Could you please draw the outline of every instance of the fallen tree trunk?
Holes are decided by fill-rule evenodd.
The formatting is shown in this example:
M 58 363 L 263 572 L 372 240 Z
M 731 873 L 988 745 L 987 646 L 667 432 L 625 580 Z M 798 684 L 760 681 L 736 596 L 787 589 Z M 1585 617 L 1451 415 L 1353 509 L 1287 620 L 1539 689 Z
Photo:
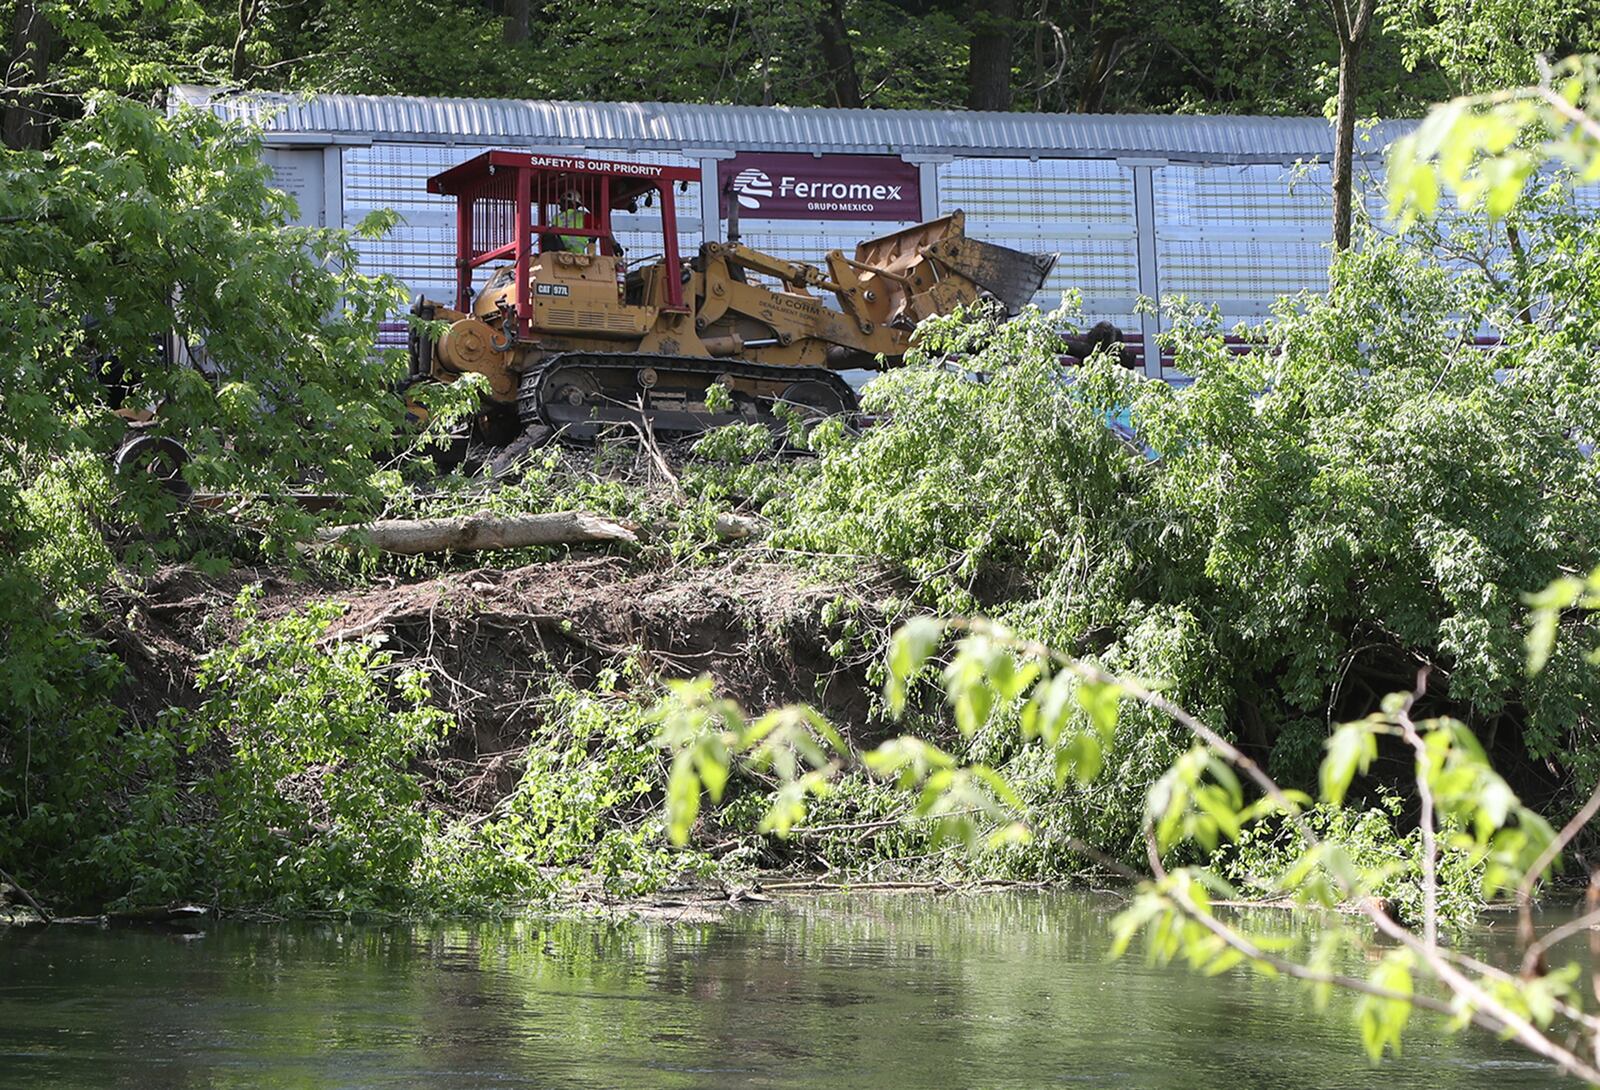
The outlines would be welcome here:
M 754 517 L 730 513 L 723 513 L 716 516 L 715 529 L 719 537 L 725 540 L 741 540 L 760 536 L 763 528 L 762 521 Z
M 550 545 L 620 542 L 635 544 L 639 541 L 633 531 L 618 523 L 579 512 L 503 516 L 482 512 L 473 515 L 450 518 L 381 520 L 371 523 L 320 530 L 312 548 L 336 545 L 369 546 L 382 552 L 411 555 L 450 551 L 470 551 Z

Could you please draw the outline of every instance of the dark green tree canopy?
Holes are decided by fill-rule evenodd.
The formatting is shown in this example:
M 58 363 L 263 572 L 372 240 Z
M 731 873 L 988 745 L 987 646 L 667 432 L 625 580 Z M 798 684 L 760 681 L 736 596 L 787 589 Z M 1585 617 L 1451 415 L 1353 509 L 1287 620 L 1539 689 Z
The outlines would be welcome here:
M 958 4 L 948 0 L 803 0 L 783 5 L 731 0 L 688 6 L 665 0 L 205 0 L 12 1 L 0 5 L 9 33 L 0 39 L 10 87 L 41 83 L 64 95 L 109 80 L 154 91 L 171 82 L 192 82 L 271 89 L 612 101 L 672 101 L 937 109 L 969 106 L 1048 111 L 1181 111 L 1319 114 L 1334 92 L 1339 43 L 1319 4 L 1241 5 L 1214 0 L 1102 0 L 1091 5 L 1042 0 Z M 1458 87 L 1527 79 L 1537 52 L 1582 49 L 1596 24 L 1565 3 L 1531 19 L 1520 1 L 1470 6 L 1439 0 L 1387 0 L 1364 58 L 1364 107 L 1368 113 L 1411 113 Z M 37 95 L 22 104 L 48 117 L 71 111 L 71 100 Z

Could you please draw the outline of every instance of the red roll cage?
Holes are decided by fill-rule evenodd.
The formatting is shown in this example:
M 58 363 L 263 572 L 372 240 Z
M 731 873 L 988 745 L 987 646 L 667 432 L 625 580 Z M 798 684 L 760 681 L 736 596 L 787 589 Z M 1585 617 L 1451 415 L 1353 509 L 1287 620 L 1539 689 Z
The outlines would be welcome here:
M 666 275 L 667 311 L 685 311 L 673 187 L 700 181 L 699 170 L 495 150 L 480 155 L 427 179 L 427 192 L 456 197 L 456 310 L 468 311 L 471 305 L 473 270 L 490 262 L 513 260 L 516 270 L 516 336 L 524 336 L 532 317 L 529 277 L 534 252 L 557 247 L 555 239 L 569 237 L 594 238 L 600 253 L 616 256 L 617 248 L 610 222 L 614 210 L 635 211 L 641 198 L 653 193 L 659 203 L 663 232 L 662 249 Z M 560 221 L 559 214 L 569 193 L 586 213 L 581 227 Z

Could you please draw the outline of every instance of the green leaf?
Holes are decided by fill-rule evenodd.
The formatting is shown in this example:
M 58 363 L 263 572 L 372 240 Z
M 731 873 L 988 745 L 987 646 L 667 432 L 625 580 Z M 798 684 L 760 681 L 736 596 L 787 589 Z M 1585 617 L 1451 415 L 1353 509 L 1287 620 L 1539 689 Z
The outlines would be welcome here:
M 965 685 L 954 695 L 954 709 L 958 728 L 964 736 L 970 737 L 986 723 L 994 702 L 994 693 L 981 681 Z
M 1024 810 L 1024 805 L 1014 789 L 1002 774 L 986 765 L 976 764 L 971 767 L 972 773 L 990 788 L 999 799 L 1014 810 Z
M 729 754 L 721 739 L 715 736 L 706 736 L 692 750 L 694 767 L 700 783 L 713 802 L 720 803 L 724 789 L 729 777 Z
M 1376 755 L 1376 739 L 1367 723 L 1357 722 L 1341 725 L 1327 741 L 1327 754 L 1320 767 L 1319 779 L 1322 798 L 1336 806 L 1341 804 L 1357 772 L 1365 772 Z
M 1245 955 L 1240 951 L 1231 947 L 1225 947 L 1221 952 L 1203 967 L 1202 973 L 1207 976 L 1216 976 L 1226 972 L 1243 962 Z
M 933 617 L 924 616 L 915 618 L 903 625 L 892 637 L 888 658 L 888 679 L 886 683 L 886 699 L 892 713 L 898 716 L 903 714 L 910 685 L 942 639 L 945 631 L 945 622 Z
M 1067 722 L 1078 682 L 1074 676 L 1061 672 L 1036 686 L 1030 700 L 1023 710 L 1023 729 L 1025 737 L 1041 737 L 1047 745 L 1055 745 Z
M 1075 694 L 1077 702 L 1087 712 L 1103 743 L 1109 746 L 1115 737 L 1120 699 L 1122 692 L 1121 687 L 1111 682 L 1088 680 L 1083 680 L 1076 685 Z
M 700 803 L 700 782 L 694 771 L 692 758 L 686 750 L 676 755 L 671 765 L 667 788 L 667 815 L 670 839 L 675 845 L 682 846 L 687 844 L 692 827 L 698 815 Z
M 1098 737 L 1090 732 L 1077 732 L 1055 750 L 1055 781 L 1058 788 L 1063 786 L 1069 773 L 1080 783 L 1089 783 L 1096 779 L 1103 769 L 1103 753 Z
M 1541 608 L 1532 613 L 1532 623 L 1526 636 L 1526 671 L 1531 677 L 1540 674 L 1547 664 L 1554 647 L 1560 616 L 1555 608 Z
M 1412 1007 L 1414 957 L 1408 950 L 1389 950 L 1368 978 L 1371 984 L 1404 997 L 1399 999 L 1364 994 L 1358 1003 L 1356 1014 L 1364 1047 L 1372 1062 L 1380 1061 L 1385 1051 L 1390 1049 L 1398 1056 L 1401 1049 L 1401 1037 L 1409 1018 Z
M 987 846 L 992 849 L 1007 846 L 1025 846 L 1033 842 L 1033 831 L 1022 821 L 1014 821 L 1003 825 L 992 832 L 987 839 Z

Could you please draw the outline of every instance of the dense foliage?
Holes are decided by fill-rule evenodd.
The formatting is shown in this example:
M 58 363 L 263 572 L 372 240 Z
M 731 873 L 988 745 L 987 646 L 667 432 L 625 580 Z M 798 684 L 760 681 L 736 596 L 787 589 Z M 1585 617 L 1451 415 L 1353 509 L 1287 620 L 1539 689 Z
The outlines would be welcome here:
M 1540 261 L 1520 281 L 1551 304 L 1533 324 L 1518 320 L 1514 279 L 1452 271 L 1411 246 L 1375 240 L 1339 262 L 1332 294 L 1285 301 L 1252 353 L 1233 352 L 1204 312 L 1180 322 L 1171 337 L 1192 384 L 1178 389 L 1091 364 L 1067 384 L 1055 380 L 1055 319 L 1036 314 L 999 329 L 954 323 L 925 335 L 930 352 L 965 347 L 964 365 L 989 375 L 982 385 L 933 363 L 914 363 L 871 387 L 871 406 L 892 422 L 825 454 L 785 512 L 785 543 L 823 554 L 890 558 L 905 575 L 914 604 L 948 614 L 985 612 L 1033 638 L 1092 657 L 1115 672 L 1162 679 L 1179 702 L 1214 713 L 1243 742 L 1297 783 L 1307 783 L 1329 720 L 1364 713 L 1387 691 L 1407 687 L 1418 664 L 1434 667 L 1433 697 L 1466 715 L 1538 780 L 1535 764 L 1554 759 L 1577 791 L 1594 783 L 1595 677 L 1575 652 L 1559 652 L 1549 672 L 1531 683 L 1523 676 L 1523 596 L 1564 572 L 1587 571 L 1600 553 L 1600 480 L 1588 452 L 1597 411 L 1582 278 L 1564 255 L 1590 249 L 1591 224 L 1553 214 L 1526 229 Z M 1115 439 L 1103 421 L 1119 405 L 1130 405 L 1135 426 L 1160 457 L 1152 462 Z M 1137 798 L 1170 753 L 1109 779 Z M 1486 319 L 1503 331 L 1495 350 L 1477 347 L 1473 335 Z M 1149 724 L 1128 725 L 1123 745 L 1148 738 Z
M 359 275 L 348 237 L 339 231 L 285 227 L 291 202 L 269 184 L 271 176 L 250 136 L 199 112 L 168 119 L 108 94 L 46 152 L 14 152 L 0 162 L 0 302 L 15 323 L 6 347 L 3 428 L 7 471 L 26 478 L 38 470 L 24 458 L 69 449 L 104 449 L 117 424 L 109 409 L 162 407 L 155 433 L 179 437 L 192 453 L 191 486 L 267 494 L 311 464 L 331 491 L 357 491 L 371 472 L 370 454 L 384 449 L 400 416 L 381 395 L 396 376 L 395 362 L 370 351 L 377 322 L 397 300 L 393 286 Z M 196 347 L 195 367 L 172 358 L 172 342 Z
M 45 152 L 9 152 L 0 163 L 0 305 L 11 318 L 0 358 L 0 812 L 0 856 L 46 864 L 64 845 L 108 834 L 117 824 L 131 737 L 123 737 L 111 699 L 120 667 L 91 636 L 93 603 L 126 572 L 160 559 L 275 553 L 306 519 L 275 502 L 310 479 L 356 504 L 372 499 L 373 456 L 390 446 L 401 409 L 388 393 L 395 365 L 371 352 L 377 321 L 394 300 L 389 285 L 358 274 L 348 236 L 284 226 L 287 210 L 248 136 L 200 114 L 167 119 L 108 95 Z M 237 522 L 174 521 L 174 496 L 140 474 L 113 480 L 111 456 L 129 429 L 117 407 L 134 413 L 159 405 L 161 412 L 143 434 L 179 438 L 192 456 L 182 473 L 184 488 L 232 492 L 242 503 Z M 203 347 L 202 364 L 173 356 L 172 336 Z
M 580 475 L 549 453 L 507 487 L 457 476 L 419 492 L 384 457 L 395 448 L 397 364 L 371 351 L 377 321 L 396 301 L 390 285 L 361 276 L 348 235 L 293 227 L 248 135 L 201 114 L 165 115 L 133 101 L 179 79 L 277 89 L 928 107 L 1320 111 L 1341 51 L 1319 7 L 1279 4 L 956 5 L 895 0 L 814 0 L 778 9 L 731 0 L 667 18 L 654 0 L 532 5 L 518 0 L 15 2 L 8 4 L 6 155 L 0 166 L 0 304 L 16 319 L 0 386 L 0 651 L 0 855 L 54 891 L 89 897 L 159 893 L 72 848 L 138 836 L 130 815 L 188 805 L 141 789 L 182 764 L 188 742 L 177 718 L 129 724 L 118 711 L 120 665 L 105 643 L 107 592 L 160 559 L 215 565 L 285 557 L 312 520 L 275 500 L 297 487 L 341 495 L 346 510 L 438 514 L 583 506 L 652 525 L 651 562 L 703 561 L 724 506 L 766 507 L 780 549 L 892 575 L 902 609 L 995 614 L 1021 632 L 1123 672 L 1158 678 L 1291 782 L 1308 784 L 1330 722 L 1364 711 L 1423 662 L 1434 667 L 1431 701 L 1468 719 L 1533 796 L 1560 799 L 1596 780 L 1592 678 L 1567 640 L 1535 681 L 1522 674 L 1520 594 L 1595 561 L 1594 397 L 1594 230 L 1556 189 L 1505 228 L 1459 223 L 1440 264 L 1424 231 L 1404 241 L 1372 239 L 1334 265 L 1331 295 L 1286 300 L 1248 355 L 1231 352 L 1206 313 L 1177 306 L 1171 339 L 1194 385 L 1177 391 L 1094 361 L 1063 382 L 1056 361 L 1062 316 L 1035 315 L 1006 327 L 971 316 L 925 328 L 920 361 L 876 383 L 870 397 L 889 422 L 858 438 L 826 425 L 810 437 L 815 463 L 770 462 L 751 428 L 708 436 L 671 486 L 644 495 L 599 454 Z M 1416 147 L 1428 169 L 1397 172 L 1397 193 L 1429 212 L 1443 183 L 1506 212 L 1551 154 L 1585 170 L 1583 128 L 1550 121 L 1552 104 L 1587 107 L 1594 79 L 1579 63 L 1530 94 L 1495 91 L 1536 76 L 1535 51 L 1584 47 L 1594 24 L 1572 6 L 1391 0 L 1363 52 L 1365 111 L 1405 110 L 1452 91 L 1478 94 L 1423 128 Z M 1132 709 L 1094 762 L 1117 772 L 1075 785 L 1002 731 L 960 732 L 936 703 L 917 708 L 928 737 L 999 770 L 1037 820 L 1030 850 L 1002 842 L 982 865 L 1052 875 L 1079 865 L 1072 843 L 1137 857 L 1139 800 L 1184 745 L 1159 715 Z M 592 861 L 600 814 L 628 808 L 634 838 L 666 786 L 660 764 L 625 765 L 642 732 L 637 706 L 604 699 L 524 753 L 529 795 L 469 838 L 536 867 Z M 113 480 L 107 463 L 126 426 L 111 410 L 159 406 L 151 434 L 180 438 L 191 453 L 183 487 L 233 496 L 228 519 L 177 512 L 170 496 L 146 480 Z M 395 829 L 362 904 L 407 900 L 400 874 L 446 866 L 434 852 L 461 831 Z M 563 768 L 581 781 L 594 745 L 619 753 L 617 777 L 579 790 L 612 802 L 557 819 L 573 801 L 537 795 Z M 388 666 L 337 649 L 261 659 L 284 695 L 313 660 L 356 679 Z M 338 867 L 304 862 L 323 877 L 299 892 L 237 884 L 220 900 L 326 906 Z M 866 779 L 821 804 L 879 819 L 901 812 Z M 261 696 L 215 683 L 211 733 L 234 744 L 261 716 L 228 721 L 225 706 Z M 834 649 L 857 655 L 880 634 L 857 604 Z M 383 718 L 400 733 L 384 751 L 397 766 L 426 758 L 422 736 Z M 988 813 L 994 785 L 951 775 L 970 809 Z M 615 873 L 662 873 L 636 842 L 599 853 L 634 860 Z M 1109 414 L 1130 415 L 1147 450 L 1134 449 L 1103 426 Z M 265 813 L 285 777 L 263 774 L 245 811 Z M 250 873 L 259 849 L 240 842 L 224 871 Z M 579 727 L 618 716 L 609 743 Z M 1499 331 L 1492 352 L 1471 343 L 1483 323 Z M 912 834 L 895 850 L 914 856 L 929 845 Z
M 656 0 L 530 3 L 526 0 L 98 0 L 88 5 L 49 0 L 15 0 L 0 7 L 8 29 L 7 86 L 53 83 L 78 91 L 103 84 L 109 72 L 121 84 L 150 88 L 173 82 L 345 92 L 911 108 L 1320 113 L 1334 92 L 1339 53 L 1335 30 L 1320 5 L 1170 0 L 1084 4 L 995 0 L 968 6 L 941 0 L 812 0 L 777 6 L 732 0 L 688 7 Z M 1369 113 L 1404 113 L 1453 92 L 1528 82 L 1536 52 L 1570 53 L 1593 45 L 1594 22 L 1582 4 L 1471 4 L 1386 0 L 1364 57 L 1363 91 Z M 47 118 L 73 113 L 71 101 L 42 97 L 22 100 Z
M 668 861 L 649 846 L 673 778 L 643 744 L 651 733 L 636 696 L 574 696 L 517 758 L 523 783 L 493 814 L 467 827 L 422 815 L 406 767 L 426 759 L 440 723 L 411 729 L 379 658 L 318 642 L 327 617 L 305 621 L 238 686 L 244 643 L 219 649 L 202 718 L 129 723 L 116 709 L 120 664 L 95 637 L 103 591 L 150 559 L 271 556 L 307 525 L 306 515 L 265 506 L 224 526 L 200 513 L 177 518 L 163 492 L 112 479 L 105 456 L 120 428 L 85 353 L 113 351 L 133 405 L 165 400 L 160 424 L 196 450 L 189 483 L 264 500 L 309 478 L 400 515 L 586 507 L 657 526 L 644 564 L 704 561 L 716 512 L 735 502 L 764 508 L 779 549 L 847 579 L 864 568 L 889 574 L 900 599 L 838 613 L 838 654 L 875 656 L 884 612 L 984 613 L 1118 673 L 1161 679 L 1170 695 L 1216 721 L 1287 784 L 1310 785 L 1331 722 L 1364 713 L 1425 663 L 1434 669 L 1427 701 L 1470 722 L 1522 792 L 1558 804 L 1596 781 L 1595 682 L 1574 641 L 1561 641 L 1538 679 L 1523 674 L 1523 593 L 1592 566 L 1597 554 L 1593 340 L 1595 230 L 1557 185 L 1512 223 L 1527 243 L 1522 254 L 1496 250 L 1504 227 L 1460 223 L 1445 254 L 1425 232 L 1403 241 L 1372 238 L 1336 263 L 1332 293 L 1286 300 L 1248 354 L 1230 350 L 1207 312 L 1179 307 L 1170 340 L 1193 384 L 1174 389 L 1098 360 L 1062 376 L 1059 337 L 1071 315 L 1030 314 L 1004 325 L 981 313 L 928 324 L 910 365 L 877 381 L 867 396 L 884 422 L 857 437 L 830 423 L 809 434 L 814 460 L 768 459 L 760 429 L 734 428 L 704 438 L 669 486 L 649 491 L 617 474 L 641 452 L 601 446 L 576 473 L 558 450 L 536 456 L 512 485 L 455 477 L 418 492 L 371 457 L 392 442 L 391 366 L 363 351 L 388 289 L 359 276 L 342 235 L 289 229 L 247 142 L 206 117 L 163 118 L 112 100 L 65 135 L 70 171 L 47 153 L 10 160 L 36 215 L 4 236 L 33 318 L 6 395 L 31 408 L 7 414 L 13 586 L 4 660 L 6 859 L 52 895 L 140 902 L 181 894 L 284 908 L 506 906 L 550 891 L 549 875 L 592 868 L 617 890 L 660 882 L 696 860 Z M 948 760 L 924 817 L 964 813 L 977 857 L 937 849 L 940 832 L 870 776 L 854 772 L 816 804 L 816 824 L 872 829 L 808 837 L 806 851 L 845 868 L 890 858 L 976 873 L 1052 878 L 1083 869 L 1084 848 L 1138 860 L 1143 795 L 1185 751 L 1187 740 L 1158 712 L 1131 707 L 1102 745 L 1060 764 L 1003 729 L 962 731 L 936 703 L 921 701 L 914 720 L 929 749 L 895 756 L 899 769 Z M 366 694 L 378 754 L 257 750 L 245 740 L 280 698 L 292 709 L 324 669 Z M 198 721 L 236 770 L 234 825 L 206 792 L 177 788 Z M 156 284 L 177 285 L 176 321 L 211 350 L 210 380 L 150 349 L 145 333 L 168 315 Z M 370 763 L 400 776 L 342 796 L 284 796 L 278 786 L 322 768 Z M 762 859 L 759 833 L 798 819 L 753 808 L 737 783 L 724 832 Z M 105 225 L 149 231 L 137 277 L 104 271 Z M 152 183 L 108 147 L 144 146 L 169 169 Z M 243 831 L 307 826 L 287 854 Z M 1013 809 L 1027 813 L 1031 843 L 976 835 L 1009 828 Z M 72 320 L 96 293 L 113 301 L 98 324 Z M 1458 256 L 1477 231 L 1485 261 L 1464 268 Z M 1133 421 L 1133 445 L 1104 425 L 1113 414 Z M 53 267 L 23 258 L 54 248 L 71 254 Z M 1473 343 L 1484 322 L 1501 335 L 1492 350 Z M 211 817 L 189 826 L 172 816 L 197 807 Z M 246 776 L 250 755 L 271 757 L 259 776 Z M 194 827 L 190 840 L 152 831 Z
M 1117 571 L 1155 542 L 1171 567 L 1143 587 L 1182 592 L 1188 625 L 1206 635 L 1178 672 L 1145 652 L 1145 641 L 1086 629 L 1070 595 L 1041 618 L 1017 594 L 1061 593 L 1049 566 L 1013 549 L 983 549 L 1017 525 L 1017 511 L 1043 503 L 1024 451 L 962 449 L 946 464 L 944 448 L 886 442 L 884 463 L 828 453 L 817 471 L 865 486 L 821 491 L 848 513 L 854 496 L 931 479 L 955 490 L 947 502 L 924 503 L 931 526 L 879 525 L 875 533 L 912 570 L 962 577 L 966 585 L 923 580 L 912 595 L 968 595 L 1012 622 L 915 616 L 894 635 L 888 652 L 884 703 L 898 717 L 915 708 L 934 669 L 956 728 L 931 735 L 924 720 L 868 750 L 847 745 L 803 707 L 752 718 L 702 689 L 680 685 L 665 704 L 676 782 L 666 801 L 674 835 L 686 841 L 703 795 L 718 801 L 733 775 L 777 768 L 773 805 L 802 838 L 835 797 L 871 775 L 904 800 L 883 825 L 933 824 L 933 835 L 1035 859 L 1077 854 L 1129 877 L 1148 873 L 1116 924 L 1115 954 L 1141 940 L 1151 960 L 1216 975 L 1239 966 L 1363 993 L 1355 1017 L 1371 1059 L 1396 1051 L 1417 1007 L 1501 1034 L 1592 1085 L 1600 1082 L 1586 1042 L 1600 1035 L 1600 1020 L 1582 1010 L 1581 965 L 1555 957 L 1559 946 L 1600 923 L 1595 894 L 1582 918 L 1537 934 L 1530 897 L 1600 812 L 1593 739 L 1598 568 L 1503 602 L 1504 585 L 1594 564 L 1594 528 L 1565 504 L 1595 505 L 1588 355 L 1555 320 L 1510 332 L 1495 359 L 1459 335 L 1442 362 L 1406 346 L 1394 313 L 1426 332 L 1485 317 L 1419 256 L 1375 243 L 1339 261 L 1330 298 L 1283 309 L 1254 358 L 1243 362 L 1203 328 L 1177 331 L 1197 378 L 1189 391 L 1138 390 L 1133 417 L 1164 454 L 1123 479 L 1120 507 L 1142 516 L 1120 524 Z M 1517 898 L 1521 963 L 1489 964 L 1456 953 L 1442 937 L 1495 896 Z M 1559 832 L 1490 761 L 1508 720 L 1532 758 L 1565 770 L 1571 791 L 1549 801 L 1572 817 Z M 1026 433 L 1071 437 L 1075 420 L 1107 411 L 1092 369 L 1081 387 L 1033 375 Z M 1257 934 L 1212 907 L 1241 888 L 1329 913 L 1315 937 Z M 865 552 L 860 526 L 797 504 L 802 529 L 831 556 Z M 952 329 L 978 365 L 1026 361 L 1029 344 L 1052 355 L 1047 330 L 1030 337 L 1025 323 L 993 338 L 1013 354 L 985 359 L 981 326 Z M 1363 652 L 1379 652 L 1366 715 L 1338 725 L 1340 687 Z M 1249 737 L 1266 701 L 1300 711 L 1313 736 Z M 785 765 L 770 755 L 772 723 L 806 724 Z M 1254 661 L 1271 668 L 1216 704 L 1198 704 Z M 1118 843 L 1093 814 L 1128 816 L 1133 835 Z M 1097 586 L 1091 564 L 1069 554 L 1070 585 Z M 1129 766 L 1126 757 L 1164 736 L 1167 749 L 1151 764 Z M 1311 345 L 1316 375 L 1297 374 L 1296 354 Z M 1017 579 L 982 580 L 986 563 L 1016 570 Z M 1098 807 L 1074 808 L 1069 801 L 1099 789 Z M 1351 339 L 1350 367 L 1339 368 L 1339 336 Z M 1374 963 L 1362 977 L 1343 970 L 1357 956 Z M 1039 787 L 1039 769 L 1053 769 L 1055 793 Z M 1429 470 L 1434 456 L 1451 460 L 1447 478 Z M 1127 612 L 1147 622 L 1154 611 L 1135 600 Z M 1371 792 L 1375 806 L 1351 806 L 1354 791 Z

